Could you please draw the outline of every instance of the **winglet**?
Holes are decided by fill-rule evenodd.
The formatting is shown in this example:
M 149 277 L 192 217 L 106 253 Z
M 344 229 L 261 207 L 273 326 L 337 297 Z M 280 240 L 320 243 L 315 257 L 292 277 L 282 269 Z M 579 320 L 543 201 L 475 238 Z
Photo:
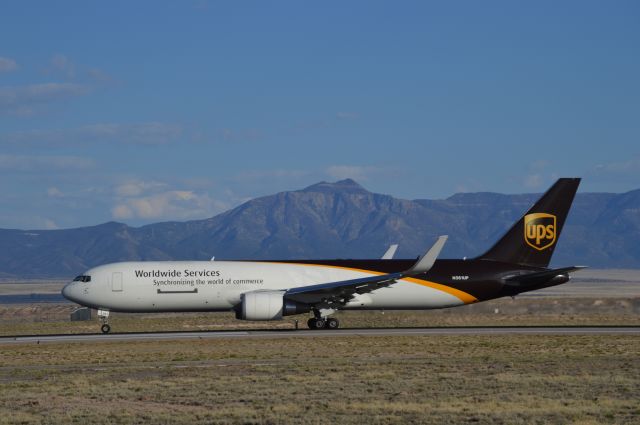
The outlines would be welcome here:
M 408 270 L 403 274 L 408 275 L 415 275 L 425 273 L 429 271 L 435 262 L 449 236 L 444 235 L 437 238 L 438 239 L 430 249 Z
M 381 258 L 382 259 L 384 260 L 393 259 L 393 258 L 398 247 L 398 244 L 392 244 Z

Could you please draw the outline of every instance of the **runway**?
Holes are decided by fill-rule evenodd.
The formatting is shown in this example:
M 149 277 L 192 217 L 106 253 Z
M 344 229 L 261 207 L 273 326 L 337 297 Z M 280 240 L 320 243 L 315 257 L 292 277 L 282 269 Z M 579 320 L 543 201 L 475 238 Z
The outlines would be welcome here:
M 620 327 L 611 327 L 604 326 L 600 327 L 444 327 L 422 328 L 383 328 L 320 330 L 263 330 L 233 331 L 163 332 L 132 333 L 88 334 L 50 335 L 28 335 L 0 337 L 0 344 L 92 342 L 137 341 L 154 340 L 224 339 L 249 338 L 303 338 L 336 337 L 391 336 L 426 336 L 449 335 L 594 335 L 610 335 L 614 334 L 627 335 L 640 335 L 640 326 Z

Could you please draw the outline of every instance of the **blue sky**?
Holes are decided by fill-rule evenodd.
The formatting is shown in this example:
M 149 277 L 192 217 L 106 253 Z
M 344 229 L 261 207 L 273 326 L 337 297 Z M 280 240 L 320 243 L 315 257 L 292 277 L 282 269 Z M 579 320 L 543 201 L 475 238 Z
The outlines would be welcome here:
M 444 198 L 461 191 L 541 192 L 558 176 L 584 176 L 582 191 L 622 192 L 640 187 L 640 5 L 637 1 L 439 2 L 213 2 L 54 2 L 14 1 L 0 5 L 0 228 L 68 228 L 114 220 L 136 225 L 159 221 L 207 218 L 254 197 L 301 188 L 314 183 L 352 177 L 369 190 L 405 198 Z

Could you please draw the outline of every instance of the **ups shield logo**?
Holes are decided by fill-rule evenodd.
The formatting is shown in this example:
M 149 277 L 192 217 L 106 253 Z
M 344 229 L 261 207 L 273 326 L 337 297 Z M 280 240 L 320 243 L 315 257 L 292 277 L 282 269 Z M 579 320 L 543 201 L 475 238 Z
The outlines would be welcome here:
M 553 245 L 556 239 L 556 216 L 545 213 L 535 213 L 533 214 L 529 214 L 524 217 L 524 237 L 527 244 L 533 248 L 541 251 Z

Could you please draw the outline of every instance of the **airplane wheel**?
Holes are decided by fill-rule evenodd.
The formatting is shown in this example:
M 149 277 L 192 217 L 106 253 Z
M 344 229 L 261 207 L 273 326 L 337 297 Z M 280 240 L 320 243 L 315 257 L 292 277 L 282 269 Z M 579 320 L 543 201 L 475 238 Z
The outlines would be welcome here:
M 323 319 L 315 319 L 315 325 L 314 329 L 323 329 L 325 326 L 325 322 L 327 322 Z
M 339 328 L 339 320 L 334 318 L 330 318 L 326 320 L 325 327 L 328 329 L 335 329 Z
M 106 324 L 104 324 L 101 326 L 101 330 L 103 334 L 106 334 L 110 332 L 110 325 Z

